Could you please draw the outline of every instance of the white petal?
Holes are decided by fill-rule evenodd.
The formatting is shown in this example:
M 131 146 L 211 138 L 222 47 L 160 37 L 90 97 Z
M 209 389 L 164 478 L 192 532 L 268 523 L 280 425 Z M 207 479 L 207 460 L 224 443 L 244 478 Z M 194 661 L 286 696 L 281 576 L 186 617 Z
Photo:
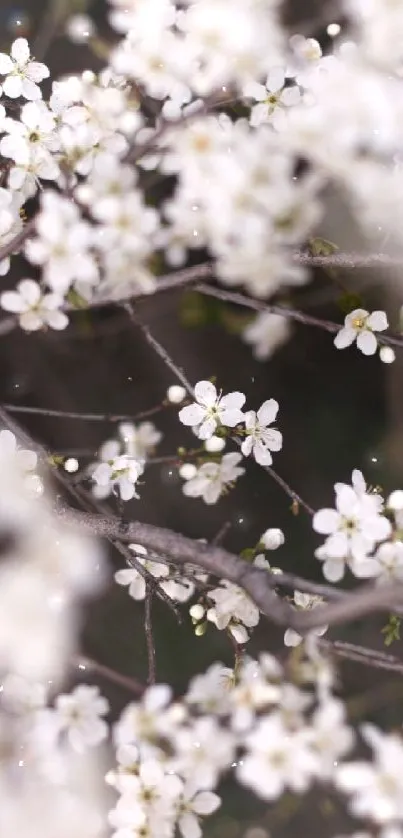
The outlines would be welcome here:
M 32 81 L 27 77 L 22 80 L 22 95 L 28 100 L 34 101 L 42 98 L 42 94 L 40 88 Z
M 17 446 L 16 437 L 12 432 L 7 430 L 0 431 L 0 449 L 2 454 L 11 455 L 15 453 Z
M 204 440 L 209 439 L 214 433 L 216 429 L 217 425 L 216 421 L 211 417 L 209 417 L 201 424 L 198 430 L 197 435 L 199 439 Z
M 230 393 L 223 397 L 220 401 L 220 407 L 226 410 L 240 410 L 243 406 L 245 402 L 246 398 L 244 394 L 240 392 L 235 391 Z
M 266 426 L 266 425 L 270 424 L 275 421 L 279 408 L 278 402 L 274 399 L 269 399 L 262 404 L 257 413 L 257 417 L 259 424 Z
M 326 579 L 331 582 L 337 582 L 341 580 L 344 576 L 345 568 L 344 562 L 331 559 L 325 561 L 323 568 L 323 573 Z
M 200 815 L 208 815 L 217 810 L 221 802 L 221 798 L 216 794 L 210 791 L 202 791 L 195 796 L 192 802 L 193 811 Z
M 30 51 L 29 47 L 28 42 L 25 38 L 17 38 L 13 43 L 11 49 L 11 56 L 20 66 L 25 64 L 29 61 L 30 55 Z
M 15 313 L 20 313 L 26 310 L 26 305 L 19 294 L 14 291 L 9 291 L 1 294 L 0 299 L 0 304 L 3 309 L 10 312 Z
M 21 314 L 19 319 L 21 328 L 29 332 L 38 331 L 43 327 L 44 323 L 39 313 L 33 310 L 31 310 Z
M 287 629 L 284 635 L 284 642 L 285 646 L 290 647 L 295 647 L 301 644 L 302 638 L 299 634 L 292 629 Z
M 36 82 L 40 82 L 44 79 L 49 77 L 50 73 L 48 67 L 42 63 L 36 62 L 31 61 L 28 66 L 26 72 L 27 76 L 31 81 Z
M 247 436 L 242 443 L 241 448 L 242 454 L 245 456 L 249 456 L 251 453 L 254 443 L 253 437 L 251 436 Z
M 261 84 L 254 82 L 249 82 L 243 89 L 243 96 L 246 98 L 251 98 L 255 100 L 260 102 L 264 101 L 267 97 L 267 91 L 266 87 Z
M 6 75 L 12 72 L 14 68 L 14 65 L 10 57 L 4 53 L 0 53 L 0 75 Z
M 121 499 L 125 501 L 131 500 L 134 496 L 135 492 L 133 484 L 125 477 L 121 477 L 117 482 L 118 487 L 120 494 Z
M 201 838 L 202 832 L 200 826 L 196 817 L 190 812 L 185 812 L 179 819 L 178 823 L 179 829 L 183 837 L 184 838 Z
M 44 312 L 44 319 L 47 325 L 51 328 L 57 330 L 64 330 L 67 326 L 69 322 L 68 318 L 65 313 L 57 310 L 51 310 Z
M 339 349 L 344 349 L 352 344 L 356 337 L 356 332 L 353 328 L 349 327 L 342 327 L 334 339 L 334 345 Z
M 22 80 L 20 76 L 14 75 L 9 75 L 5 80 L 3 84 L 3 90 L 6 95 L 10 98 L 19 98 L 22 93 Z
M 296 86 L 290 86 L 292 87 L 285 88 L 282 93 L 280 98 L 282 103 L 287 107 L 291 107 L 296 105 L 300 103 L 301 97 L 300 89 Z
M 377 347 L 377 340 L 375 336 L 371 331 L 364 330 L 358 334 L 357 339 L 357 345 L 363 354 L 368 355 L 372 355 L 376 353 Z
M 322 509 L 315 513 L 313 520 L 313 529 L 318 533 L 327 535 L 332 533 L 338 528 L 340 520 L 340 515 L 336 510 L 330 509 Z
M 231 408 L 220 411 L 220 417 L 222 424 L 232 428 L 239 424 L 243 422 L 244 415 L 241 410 L 235 408 Z
M 269 450 L 258 440 L 255 443 L 253 447 L 253 454 L 255 459 L 258 464 L 264 466 L 272 464 L 273 460 Z
M 130 585 L 133 580 L 138 576 L 136 569 L 123 569 L 118 571 L 114 574 L 114 578 L 116 582 L 120 585 Z
M 387 316 L 385 312 L 380 310 L 376 310 L 370 314 L 367 320 L 367 326 L 375 331 L 382 331 L 387 329 L 389 324 L 388 323 Z
M 195 387 L 195 393 L 196 399 L 201 405 L 211 407 L 216 403 L 217 399 L 217 392 L 215 387 L 212 382 L 203 380 L 197 383 Z
M 38 283 L 33 280 L 26 279 L 20 281 L 18 285 L 18 289 L 24 301 L 30 306 L 35 306 L 39 301 L 41 297 L 41 291 Z
M 282 67 L 275 67 L 270 70 L 267 78 L 266 85 L 267 89 L 274 94 L 283 88 L 285 79 L 284 70 Z
M 201 423 L 205 416 L 205 410 L 199 405 L 193 402 L 193 404 L 186 406 L 180 410 L 179 415 L 179 419 L 184 425 L 193 427 Z

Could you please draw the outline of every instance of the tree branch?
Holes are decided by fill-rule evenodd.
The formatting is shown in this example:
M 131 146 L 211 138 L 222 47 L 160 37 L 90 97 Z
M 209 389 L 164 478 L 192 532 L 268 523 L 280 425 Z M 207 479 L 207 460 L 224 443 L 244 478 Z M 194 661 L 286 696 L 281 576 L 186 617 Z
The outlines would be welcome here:
M 3 404 L 2 408 L 10 413 L 40 415 L 48 417 L 86 421 L 105 422 L 134 422 L 154 415 L 162 411 L 167 405 L 161 404 L 149 409 L 142 411 L 135 415 L 105 413 L 107 414 L 85 413 L 56 410 L 52 409 L 21 405 Z

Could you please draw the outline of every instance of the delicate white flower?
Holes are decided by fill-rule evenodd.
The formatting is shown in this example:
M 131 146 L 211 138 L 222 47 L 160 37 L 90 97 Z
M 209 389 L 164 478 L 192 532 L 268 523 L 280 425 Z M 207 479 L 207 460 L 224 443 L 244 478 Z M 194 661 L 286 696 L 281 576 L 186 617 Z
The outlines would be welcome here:
M 263 124 L 272 120 L 276 128 L 281 128 L 283 124 L 280 114 L 284 116 L 283 110 L 300 104 L 301 94 L 297 85 L 285 86 L 286 82 L 284 69 L 280 67 L 274 67 L 268 74 L 265 85 L 262 85 L 255 82 L 251 82 L 243 88 L 243 95 L 247 98 L 255 99 L 259 104 L 253 106 L 250 117 L 250 124 L 255 127 Z
M 257 412 L 253 411 L 249 411 L 245 414 L 244 418 L 246 430 L 246 437 L 241 446 L 242 453 L 247 457 L 252 453 L 257 463 L 261 465 L 270 465 L 272 461 L 271 451 L 279 451 L 282 446 L 282 435 L 279 431 L 267 427 L 275 421 L 279 407 L 278 403 L 273 398 L 264 402 Z
M 114 577 L 116 582 L 121 585 L 129 585 L 129 595 L 136 600 L 144 600 L 146 595 L 146 580 L 135 567 L 131 567 L 116 572 Z M 129 544 L 129 548 L 135 553 L 136 561 L 149 573 L 154 577 L 158 579 L 169 575 L 169 569 L 168 565 L 152 560 L 147 560 L 147 550 L 140 545 L 134 544 Z
M 204 463 L 197 469 L 196 473 L 189 477 L 187 472 L 185 478 L 187 482 L 183 486 L 182 490 L 185 495 L 189 497 L 202 497 L 206 504 L 215 504 L 221 495 L 226 491 L 227 487 L 234 483 L 245 471 L 239 464 L 242 459 L 242 455 L 234 452 L 223 455 L 221 462 L 208 462 Z M 181 477 L 184 470 L 193 464 L 186 464 L 180 469 Z
M 353 814 L 361 818 L 369 818 L 380 824 L 397 821 L 403 819 L 403 747 L 401 737 L 394 734 L 385 734 L 369 723 L 362 726 L 362 734 L 373 750 L 373 762 L 354 762 L 340 765 L 335 772 L 336 785 L 350 796 L 350 807 Z
M 0 75 L 6 76 L 3 85 L 3 90 L 6 95 L 12 99 L 22 97 L 28 100 L 33 100 L 40 99 L 42 95 L 38 83 L 49 76 L 49 70 L 46 65 L 31 60 L 28 42 L 23 38 L 19 38 L 12 44 L 10 56 L 0 52 Z
M 346 709 L 344 703 L 332 697 L 322 701 L 314 712 L 311 723 L 312 741 L 313 750 L 320 756 L 319 778 L 324 777 L 332 778 L 340 757 L 344 756 L 353 746 L 355 737 L 351 728 L 346 725 Z
M 146 421 L 136 425 L 127 422 L 119 424 L 118 432 L 124 443 L 124 453 L 139 460 L 145 460 L 155 449 L 162 438 L 162 434 L 155 426 L 152 422 Z
M 107 497 L 111 491 L 116 490 L 119 494 L 122 500 L 127 501 L 137 496 L 135 488 L 136 483 L 144 469 L 142 463 L 135 459 L 126 455 L 121 455 L 111 459 L 109 462 L 105 462 L 98 464 L 92 473 L 92 479 L 97 485 L 97 497 Z
M 313 527 L 315 531 L 328 536 L 323 546 L 317 549 L 315 553 L 316 557 L 324 562 L 323 571 L 326 578 L 330 581 L 335 582 L 343 578 L 346 562 L 355 576 L 364 578 L 377 575 L 379 571 L 377 564 L 369 555 L 377 543 L 386 540 L 391 532 L 391 525 L 388 519 L 381 514 L 383 503 L 380 495 L 367 492 L 361 472 L 354 470 L 353 475 L 353 487 L 343 484 L 336 484 L 336 510 L 323 509 L 315 513 L 313 520 Z
M 3 292 L 0 297 L 0 305 L 4 310 L 18 314 L 21 328 L 27 331 L 36 331 L 46 326 L 57 330 L 63 330 L 68 324 L 68 317 L 61 309 L 64 301 L 62 297 L 55 293 L 43 294 L 38 283 L 30 279 L 24 279 L 19 282 L 16 291 Z
M 374 556 L 374 560 L 378 563 L 378 574 L 373 574 L 378 576 L 379 582 L 403 581 L 403 543 L 400 539 L 388 542 L 385 542 L 379 546 Z
M 363 354 L 368 355 L 372 355 L 376 353 L 377 347 L 377 340 L 375 332 L 383 331 L 388 328 L 388 321 L 385 312 L 381 311 L 375 311 L 370 314 L 368 311 L 361 309 L 356 309 L 346 316 L 344 326 L 337 334 L 334 340 L 335 346 L 339 349 L 343 349 L 349 346 L 355 341 Z
M 208 593 L 208 598 L 214 602 L 214 607 L 208 609 L 207 614 L 207 620 L 214 623 L 219 630 L 228 628 L 240 644 L 250 639 L 244 627 L 250 628 L 254 627 L 258 624 L 260 615 L 257 607 L 243 589 L 226 580 L 222 580 L 221 585 Z M 240 627 L 240 633 L 236 633 Z
M 183 408 L 179 413 L 179 419 L 185 425 L 193 427 L 198 437 L 205 440 L 211 437 L 219 425 L 234 427 L 242 421 L 244 416 L 241 409 L 245 402 L 245 394 L 238 392 L 232 392 L 225 396 L 219 395 L 214 384 L 208 381 L 199 381 L 194 388 L 196 402 Z
M 287 787 L 298 793 L 306 792 L 318 770 L 318 758 L 313 752 L 310 746 L 308 731 L 303 729 L 291 733 L 276 713 L 259 721 L 253 731 L 247 736 L 245 741 L 247 752 L 238 765 L 236 772 L 239 781 L 253 790 L 257 795 L 265 800 L 276 800 Z
M 97 745 L 108 736 L 108 727 L 102 717 L 109 712 L 109 705 L 107 701 L 100 693 L 98 687 L 83 684 L 78 686 L 69 694 L 62 694 L 57 697 L 55 705 L 55 711 L 60 730 L 65 733 L 72 748 L 80 754 L 89 747 Z
M 174 739 L 176 753 L 171 767 L 199 788 L 210 789 L 215 787 L 222 772 L 227 771 L 233 761 L 235 750 L 235 738 L 233 734 L 219 725 L 213 716 L 203 716 L 195 719 L 191 725 L 179 728 Z

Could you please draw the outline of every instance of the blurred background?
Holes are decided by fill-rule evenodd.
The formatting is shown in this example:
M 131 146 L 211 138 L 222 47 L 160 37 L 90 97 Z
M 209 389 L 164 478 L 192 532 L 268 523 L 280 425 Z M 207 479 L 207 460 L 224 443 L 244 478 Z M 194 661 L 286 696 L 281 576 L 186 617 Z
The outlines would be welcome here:
M 191 381 L 215 376 L 223 391 L 240 390 L 246 393 L 248 407 L 257 409 L 264 400 L 273 397 L 280 403 L 278 426 L 284 437 L 284 448 L 275 458 L 275 470 L 314 508 L 332 505 L 334 481 L 350 482 L 352 468 L 361 468 L 369 484 L 387 490 L 402 486 L 403 460 L 403 354 L 398 352 L 394 365 L 381 364 L 379 357 L 368 359 L 354 349 L 336 352 L 329 333 L 295 323 L 290 340 L 266 362 L 257 362 L 239 335 L 251 318 L 247 312 L 193 293 L 171 294 L 141 302 L 141 315 Z M 60 410 L 134 415 L 163 401 L 168 386 L 176 382 L 124 313 L 114 306 L 90 313 L 78 312 L 65 332 L 29 334 L 17 330 L 0 339 L 0 401 Z M 321 581 L 321 567 L 312 554 L 318 543 L 305 511 L 293 515 L 288 496 L 252 461 L 234 490 L 212 507 L 183 496 L 177 470 L 169 465 L 152 466 L 146 475 L 140 498 L 129 505 L 128 517 L 168 527 L 193 537 L 213 539 L 225 521 L 229 523 L 224 545 L 235 553 L 254 545 L 267 527 L 280 527 L 286 533 L 286 544 L 272 555 L 272 565 Z M 325 792 L 311 794 L 302 801 L 290 794 L 269 808 L 228 785 L 225 806 L 205 825 L 207 838 L 263 838 L 267 831 L 280 838 L 309 831 L 318 836 L 348 831 L 339 802 Z M 52 77 L 103 65 L 88 45 L 74 46 L 63 34 L 62 20 L 69 0 L 49 0 L 48 6 L 35 0 L 0 1 L 0 49 L 7 50 L 12 39 L 22 35 L 34 44 L 33 53 L 50 66 Z M 394 332 L 399 330 L 399 310 L 403 301 L 401 278 L 386 272 L 357 270 L 333 273 L 316 270 L 309 285 L 280 300 L 320 317 L 341 321 L 354 300 L 369 309 L 385 308 Z M 143 603 L 136 603 L 116 584 L 88 612 L 83 639 L 84 651 L 96 660 L 144 681 L 147 675 Z M 170 682 L 179 695 L 191 677 L 217 659 L 231 666 L 234 652 L 226 636 L 210 627 L 205 637 L 195 638 L 185 605 L 181 627 L 165 606 L 156 600 L 153 607 L 158 680 Z M 390 727 L 401 725 L 402 682 L 386 673 L 381 675 L 356 664 L 342 663 L 343 688 L 353 719 L 373 719 Z M 55 454 L 86 452 L 83 463 L 90 461 L 102 442 L 114 435 L 114 424 L 20 415 L 19 421 Z M 330 4 L 294 0 L 285 11 L 291 32 L 306 31 L 306 20 L 315 21 L 309 33 L 327 43 L 326 24 L 343 20 L 331 13 Z M 327 216 L 320 233 L 348 250 L 363 245 L 336 195 L 329 194 Z M 193 438 L 177 422 L 177 410 L 172 407 L 154 417 L 156 426 L 164 435 L 157 455 L 174 454 L 179 444 L 192 445 Z M 382 649 L 381 627 L 388 621 L 386 615 L 335 630 L 330 636 Z M 247 650 L 254 655 L 262 649 L 283 653 L 283 634 L 263 619 Z M 103 38 L 111 36 L 106 23 L 106 5 L 101 1 L 86 5 Z M 100 681 L 116 715 L 129 697 L 122 689 Z M 110 554 L 113 569 L 122 567 L 122 556 Z M 11 284 L 21 273 L 9 275 Z M 391 650 L 399 656 L 398 642 Z

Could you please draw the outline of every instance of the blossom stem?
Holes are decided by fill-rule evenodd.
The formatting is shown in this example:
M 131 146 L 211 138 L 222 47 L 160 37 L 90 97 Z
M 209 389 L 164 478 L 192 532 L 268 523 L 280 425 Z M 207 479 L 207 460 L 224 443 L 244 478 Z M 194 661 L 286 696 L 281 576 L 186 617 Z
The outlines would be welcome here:
M 300 311 L 277 305 L 269 305 L 263 301 L 252 298 L 240 293 L 230 292 L 204 283 L 196 284 L 196 290 L 204 295 L 211 296 L 224 302 L 227 302 L 242 306 L 260 312 L 264 312 L 278 315 L 301 323 L 305 325 L 309 325 L 323 329 L 331 333 L 336 333 L 340 331 L 341 325 L 334 322 L 318 318 Z M 382 344 L 403 347 L 403 339 L 397 336 L 377 334 L 377 341 Z M 310 259 L 318 259 L 331 258 L 333 257 L 307 257 Z
M 154 643 L 152 619 L 152 608 L 153 586 L 149 581 L 146 584 L 145 611 L 145 630 L 148 661 L 148 685 L 155 684 L 156 680 L 155 648 Z
M 107 414 L 86 413 L 57 410 L 32 406 L 4 404 L 2 407 L 11 413 L 18 413 L 38 415 L 43 415 L 43 416 L 86 421 L 104 422 L 137 421 L 152 416 L 162 411 L 168 405 L 163 403 L 134 415 L 105 413 Z
M 393 672 L 403 675 L 403 662 L 394 656 L 381 652 L 353 644 L 340 641 L 332 641 L 321 639 L 319 643 L 321 647 L 332 652 L 338 657 L 360 663 L 366 666 Z
M 125 675 L 103 664 L 98 663 L 92 659 L 85 657 L 80 657 L 74 660 L 74 666 L 83 672 L 87 672 L 94 675 L 98 675 L 119 686 L 120 686 L 138 696 L 142 694 L 146 690 L 146 686 L 130 676 Z

